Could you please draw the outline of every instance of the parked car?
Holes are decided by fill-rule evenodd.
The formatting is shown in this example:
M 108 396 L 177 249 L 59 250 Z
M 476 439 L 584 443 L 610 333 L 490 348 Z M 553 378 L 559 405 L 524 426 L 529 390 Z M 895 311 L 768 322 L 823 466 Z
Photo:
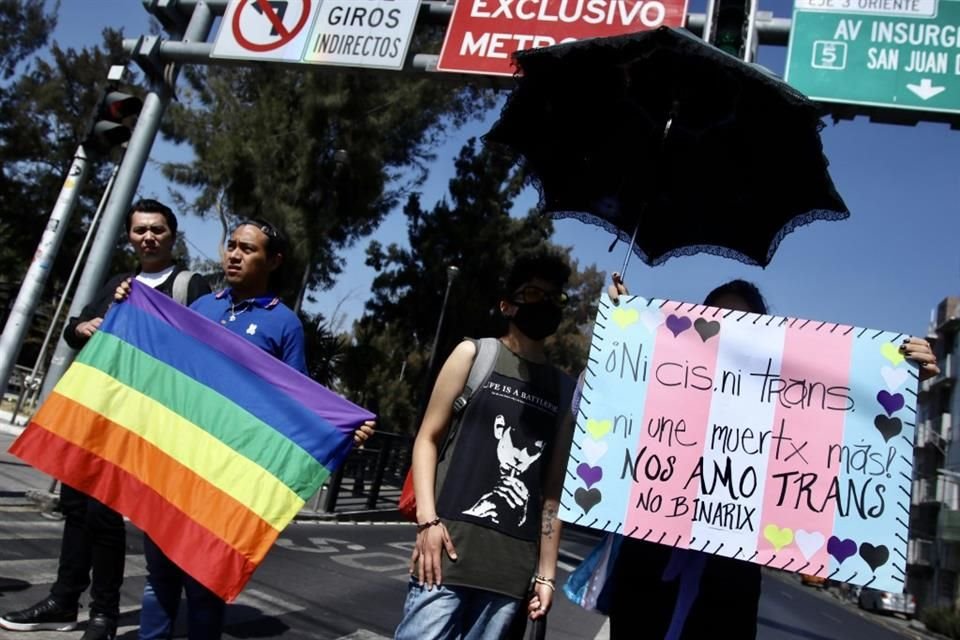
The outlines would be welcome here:
M 876 590 L 869 588 L 864 588 L 860 591 L 858 602 L 860 607 L 865 610 L 881 613 L 899 613 L 910 619 L 916 614 L 916 601 L 914 595 L 907 593 L 896 593 Z
M 813 575 L 805 574 L 801 574 L 801 583 L 806 586 L 821 588 L 826 587 L 826 578 Z

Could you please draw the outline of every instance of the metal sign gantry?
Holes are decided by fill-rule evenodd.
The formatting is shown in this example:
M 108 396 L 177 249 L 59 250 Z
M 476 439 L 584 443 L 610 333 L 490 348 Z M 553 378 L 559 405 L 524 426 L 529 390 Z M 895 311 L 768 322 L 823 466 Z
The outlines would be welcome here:
M 251 61 L 212 56 L 214 44 L 208 41 L 215 18 L 224 16 L 231 0 L 143 0 L 144 8 L 156 18 L 171 37 L 147 36 L 124 40 L 123 47 L 145 72 L 151 84 L 104 210 L 101 224 L 68 314 L 75 317 L 92 298 L 105 278 L 111 255 L 127 209 L 134 195 L 160 126 L 163 115 L 173 95 L 180 66 L 184 64 L 227 65 L 250 65 Z M 786 46 L 790 38 L 791 21 L 753 8 L 750 13 L 751 26 L 748 40 L 752 49 L 754 44 Z M 944 120 L 960 128 L 956 116 L 900 111 L 891 117 L 890 110 L 847 105 L 824 105 L 838 117 L 866 115 L 875 120 L 914 124 L 921 120 Z M 454 7 L 453 3 L 440 0 L 420 0 L 417 24 L 445 25 L 450 21 Z M 60 338 L 41 392 L 41 398 L 45 398 L 72 360 L 73 350 Z M 430 53 L 409 52 L 402 67 L 403 72 L 438 72 L 439 55 Z M 444 77 L 456 82 L 487 83 L 492 87 L 510 87 L 513 81 L 506 77 L 442 73 Z M 713 24 L 715 0 L 710 0 L 707 14 L 689 14 L 686 18 L 686 29 L 699 36 Z M 5 384 L 15 358 L 0 354 L 0 383 Z M 303 10 L 313 0 L 301 0 Z

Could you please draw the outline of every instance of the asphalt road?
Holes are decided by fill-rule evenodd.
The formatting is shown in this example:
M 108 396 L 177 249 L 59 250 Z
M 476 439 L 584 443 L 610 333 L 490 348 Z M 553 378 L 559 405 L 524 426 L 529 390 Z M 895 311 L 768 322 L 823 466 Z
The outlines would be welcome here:
M 392 524 L 335 524 L 295 523 L 288 528 L 237 602 L 228 607 L 225 636 L 235 638 L 307 638 L 325 640 L 378 640 L 391 637 L 400 616 L 408 577 L 406 568 L 414 532 L 411 526 Z M 758 640 L 889 640 L 914 637 L 904 621 L 863 613 L 833 597 L 801 586 L 794 575 L 765 575 Z M 0 511 L 0 610 L 5 612 L 32 604 L 45 596 L 55 577 L 61 523 L 44 519 L 32 510 L 4 509 Z M 127 568 L 122 597 L 121 639 L 135 638 L 145 572 L 142 557 L 142 536 L 129 526 Z M 548 638 L 602 640 L 606 637 L 605 618 L 580 609 L 561 597 L 549 618 Z M 561 578 L 590 549 L 591 539 L 574 533 L 564 543 L 561 556 Z M 79 631 L 70 633 L 40 632 L 26 635 L 0 631 L 0 640 L 68 640 L 79 637 Z M 721 620 L 717 622 L 717 637 L 726 640 Z M 642 616 L 642 601 L 637 612 Z
M 901 640 L 905 638 L 924 638 L 928 637 L 912 629 L 905 619 L 892 616 L 885 616 L 864 612 L 854 606 L 840 601 L 824 592 L 801 585 L 798 578 L 792 574 L 770 572 L 765 574 L 758 620 L 758 640 Z

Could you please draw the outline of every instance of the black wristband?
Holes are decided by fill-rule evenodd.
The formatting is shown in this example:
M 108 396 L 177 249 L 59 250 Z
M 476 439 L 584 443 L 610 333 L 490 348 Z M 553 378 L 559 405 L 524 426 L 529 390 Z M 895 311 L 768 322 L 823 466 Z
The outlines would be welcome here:
M 423 523 L 417 523 L 416 527 L 418 533 L 424 530 L 437 525 L 442 522 L 439 516 L 434 519 L 430 521 Z

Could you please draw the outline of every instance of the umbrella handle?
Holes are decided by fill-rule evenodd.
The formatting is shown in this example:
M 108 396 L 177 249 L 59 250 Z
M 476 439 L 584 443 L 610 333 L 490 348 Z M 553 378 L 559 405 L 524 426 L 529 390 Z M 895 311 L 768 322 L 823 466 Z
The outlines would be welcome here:
M 628 247 L 623 265 L 620 271 L 621 277 L 625 277 L 626 271 L 629 264 L 630 258 L 633 253 L 633 248 L 635 244 L 640 222 L 639 217 L 638 218 L 637 223 L 634 228 L 630 243 Z
M 626 273 L 636 240 L 637 235 L 642 215 L 642 211 L 638 216 L 637 221 L 629 244 L 627 250 L 624 262 L 620 273 L 622 278 L 626 277 Z M 677 101 L 675 100 L 671 109 L 670 115 L 665 123 L 661 141 L 661 151 L 665 144 L 673 123 L 677 108 Z

